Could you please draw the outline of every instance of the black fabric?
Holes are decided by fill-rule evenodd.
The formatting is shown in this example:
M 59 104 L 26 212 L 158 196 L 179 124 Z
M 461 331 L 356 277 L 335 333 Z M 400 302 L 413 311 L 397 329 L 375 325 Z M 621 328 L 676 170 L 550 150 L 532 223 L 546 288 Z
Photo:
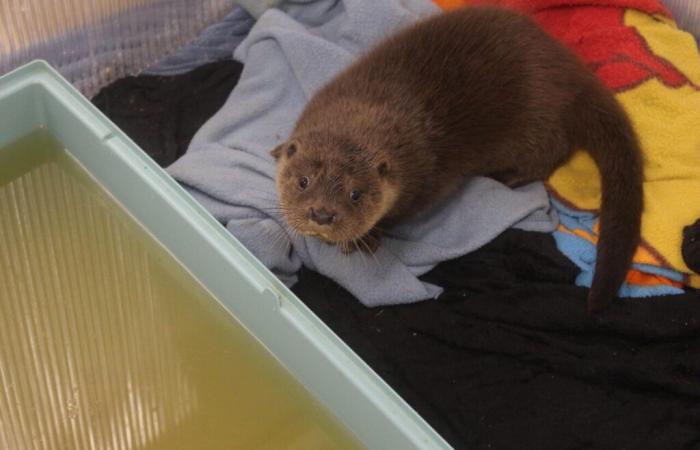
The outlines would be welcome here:
M 684 228 L 684 237 L 682 247 L 682 254 L 685 262 L 688 267 L 695 272 L 700 273 L 700 218 L 695 223 Z
M 294 291 L 456 448 L 503 449 L 667 449 L 700 448 L 700 299 L 696 293 L 667 298 L 618 300 L 607 314 L 595 318 L 586 313 L 586 290 L 572 285 L 577 269 L 559 253 L 550 235 L 510 230 L 477 252 L 439 266 L 425 277 L 448 288 L 440 300 L 376 310 L 365 309 L 346 291 L 319 275 L 305 270 Z
M 185 74 L 170 77 L 150 76 L 139 76 L 122 78 L 102 90 L 91 101 L 154 159 L 160 166 L 168 166 L 185 152 L 194 133 L 213 115 L 221 108 L 238 80 L 243 66 L 238 62 L 229 60 L 205 65 Z
M 457 449 L 700 449 L 700 297 L 697 292 L 665 298 L 617 300 L 609 312 L 596 318 L 585 312 L 586 290 L 572 285 L 578 270 L 560 253 L 549 235 L 510 230 L 473 254 L 440 265 L 425 277 L 447 288 L 440 300 L 380 309 L 367 309 L 330 279 L 304 269 L 293 291 Z M 109 117 L 114 113 L 124 128 L 139 136 L 145 149 L 163 149 L 159 134 L 151 129 L 153 123 L 176 123 L 189 118 L 163 95 L 161 108 L 149 90 L 161 93 L 165 86 L 178 86 L 177 92 L 200 92 L 203 98 L 212 98 L 222 91 L 219 84 L 207 84 L 208 77 L 195 78 L 190 75 L 157 80 L 132 79 L 133 97 L 124 81 L 115 83 L 100 94 L 109 98 L 149 98 L 154 104 L 142 114 L 120 102 L 118 109 L 103 108 Z M 185 148 L 196 127 L 183 123 L 172 148 Z M 239 67 L 220 68 L 214 71 L 221 80 L 237 78 Z M 200 69 L 200 74 L 215 69 L 215 65 Z

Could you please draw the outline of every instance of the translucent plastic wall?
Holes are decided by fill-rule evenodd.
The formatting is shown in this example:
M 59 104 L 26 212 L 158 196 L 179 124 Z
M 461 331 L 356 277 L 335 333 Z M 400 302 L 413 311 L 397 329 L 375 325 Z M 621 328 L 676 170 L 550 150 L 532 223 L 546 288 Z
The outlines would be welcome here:
M 662 0 L 672 12 L 678 24 L 681 28 L 694 34 L 696 38 L 700 38 L 700 0 Z
M 39 58 L 47 60 L 87 96 L 91 96 L 101 87 L 118 78 L 135 73 L 191 40 L 206 26 L 220 19 L 234 6 L 236 0 L 0 0 L 0 75 L 31 60 Z
M 266 8 L 279 4 L 280 0 L 167 0 L 0 0 L 0 75 L 29 61 L 38 58 L 47 60 L 89 98 L 100 88 L 114 80 L 140 71 L 191 40 L 206 26 L 221 19 L 238 2 L 257 18 Z M 700 0 L 663 0 L 673 12 L 680 26 L 700 37 Z M 297 2 L 307 2 L 312 0 L 293 0 Z

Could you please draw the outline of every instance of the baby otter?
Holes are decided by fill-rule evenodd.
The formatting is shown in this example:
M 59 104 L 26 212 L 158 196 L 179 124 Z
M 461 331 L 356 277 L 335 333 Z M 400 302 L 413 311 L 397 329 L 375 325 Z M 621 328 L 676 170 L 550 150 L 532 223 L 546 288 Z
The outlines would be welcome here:
M 370 252 L 376 247 L 380 230 L 417 214 L 450 194 L 470 177 L 488 176 L 510 186 L 546 179 L 579 148 L 586 148 L 600 169 L 602 185 L 601 224 L 596 271 L 588 299 L 589 311 L 605 310 L 623 282 L 639 239 L 643 205 L 642 160 L 637 139 L 629 120 L 615 98 L 571 51 L 548 35 L 530 18 L 504 9 L 489 7 L 469 7 L 430 17 L 391 36 L 343 71 L 314 95 L 299 118 L 290 138 L 271 152 L 278 161 L 277 184 L 281 209 L 290 226 L 299 232 L 341 245 L 346 252 L 359 245 Z

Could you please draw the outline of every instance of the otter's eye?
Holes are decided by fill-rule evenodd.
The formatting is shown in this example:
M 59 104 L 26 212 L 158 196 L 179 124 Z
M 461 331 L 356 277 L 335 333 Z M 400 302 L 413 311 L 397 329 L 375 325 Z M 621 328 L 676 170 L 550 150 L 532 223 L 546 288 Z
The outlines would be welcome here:
M 355 202 L 359 201 L 362 195 L 362 192 L 358 190 L 352 190 L 350 194 L 350 197 L 353 202 Z
M 309 178 L 305 176 L 304 176 L 300 178 L 298 183 L 301 190 L 305 190 L 308 187 L 309 183 Z

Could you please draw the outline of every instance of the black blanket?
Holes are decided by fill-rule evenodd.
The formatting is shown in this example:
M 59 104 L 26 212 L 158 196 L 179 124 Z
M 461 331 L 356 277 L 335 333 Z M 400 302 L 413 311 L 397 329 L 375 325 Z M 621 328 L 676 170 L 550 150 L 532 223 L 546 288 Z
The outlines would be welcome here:
M 609 312 L 595 318 L 585 312 L 586 290 L 572 285 L 578 269 L 558 251 L 550 235 L 509 230 L 477 252 L 440 265 L 424 277 L 447 288 L 440 300 L 369 310 L 331 280 L 305 269 L 293 291 L 457 449 L 700 449 L 700 297 L 696 291 L 673 297 L 617 300 Z M 167 165 L 184 152 L 195 130 L 222 105 L 241 72 L 240 64 L 231 61 L 205 66 L 189 74 L 169 78 L 142 76 L 118 81 L 97 95 L 94 102 L 162 165 Z M 698 225 L 688 237 L 689 253 L 697 254 Z
M 170 77 L 150 76 L 127 77 L 116 81 L 93 97 L 92 102 L 156 161 L 160 165 L 164 167 L 169 165 L 184 154 L 194 133 L 222 106 L 238 80 L 242 69 L 241 64 L 233 61 L 222 61 L 206 65 L 184 74 Z

